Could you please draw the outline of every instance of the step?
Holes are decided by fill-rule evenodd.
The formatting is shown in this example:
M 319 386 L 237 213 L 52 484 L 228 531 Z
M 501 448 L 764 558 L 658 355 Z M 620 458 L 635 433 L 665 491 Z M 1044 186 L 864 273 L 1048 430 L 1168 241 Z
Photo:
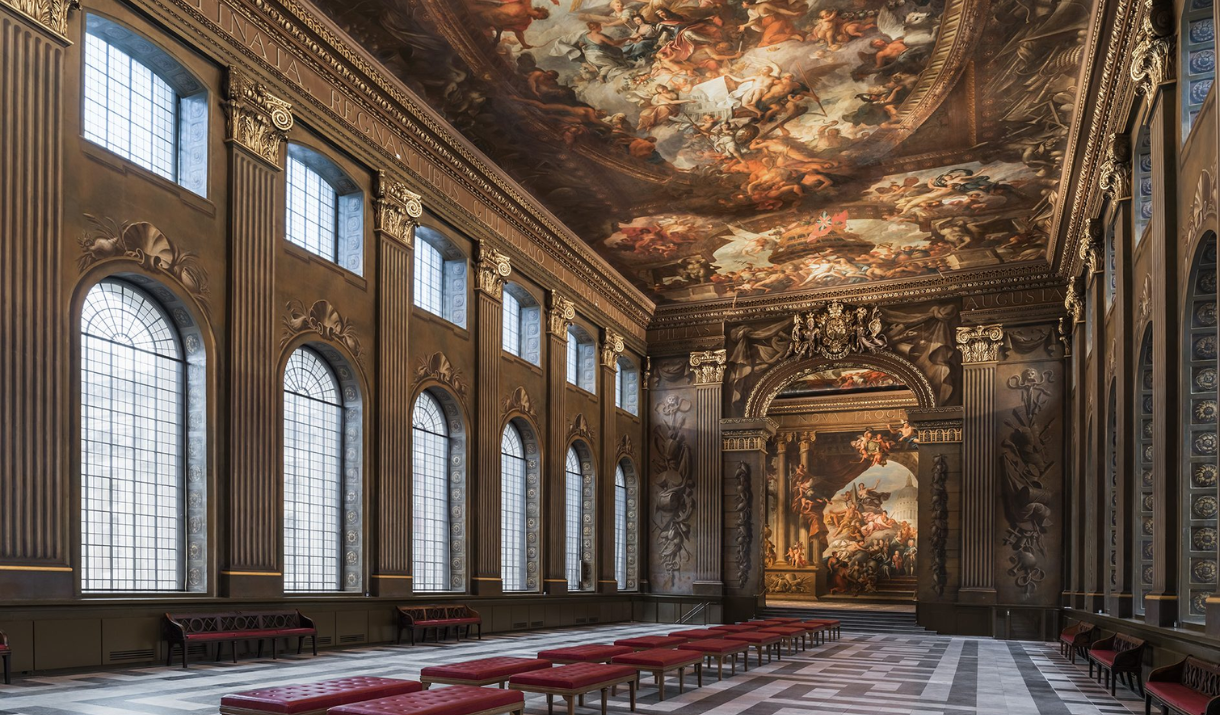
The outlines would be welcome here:
M 839 620 L 844 631 L 875 634 L 918 635 L 932 633 L 917 624 L 915 612 L 873 610 L 866 607 L 856 608 L 831 608 L 780 606 L 767 606 L 760 610 L 760 617 L 776 616 L 797 617 L 809 619 L 827 618 Z

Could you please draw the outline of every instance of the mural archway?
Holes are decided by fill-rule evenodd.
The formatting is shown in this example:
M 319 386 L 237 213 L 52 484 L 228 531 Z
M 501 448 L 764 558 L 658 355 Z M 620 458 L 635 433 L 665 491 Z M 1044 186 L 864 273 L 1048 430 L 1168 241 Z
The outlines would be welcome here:
M 748 396 L 746 418 L 766 418 L 778 425 L 775 437 L 768 443 L 766 465 L 766 501 L 763 537 L 765 587 L 771 600 L 875 599 L 908 601 L 914 597 L 918 539 L 919 459 L 917 432 L 907 420 L 907 409 L 934 409 L 937 405 L 929 381 L 914 365 L 893 354 L 884 351 L 836 359 L 808 358 L 783 361 L 767 372 Z

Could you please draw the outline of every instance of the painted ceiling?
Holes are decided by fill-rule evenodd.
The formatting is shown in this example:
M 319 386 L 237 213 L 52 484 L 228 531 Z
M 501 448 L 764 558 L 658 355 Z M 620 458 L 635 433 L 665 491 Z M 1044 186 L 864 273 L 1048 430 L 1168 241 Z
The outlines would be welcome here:
M 864 393 L 903 391 L 908 388 L 899 379 L 887 373 L 873 369 L 863 368 L 833 368 L 797 379 L 776 396 L 780 398 L 818 396 L 834 394 L 838 395 Z
M 1081 0 L 612 0 L 318 0 L 327 13 L 633 282 L 662 302 L 741 297 L 933 276 L 1045 259 L 1076 98 L 1089 7 Z

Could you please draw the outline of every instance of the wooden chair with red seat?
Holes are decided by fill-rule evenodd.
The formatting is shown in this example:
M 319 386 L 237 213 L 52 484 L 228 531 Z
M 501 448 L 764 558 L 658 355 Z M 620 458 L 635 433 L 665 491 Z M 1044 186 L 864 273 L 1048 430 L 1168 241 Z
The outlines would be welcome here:
M 3 672 L 4 684 L 8 685 L 11 684 L 11 672 L 10 663 L 11 649 L 8 643 L 6 634 L 0 630 L 0 658 L 3 662 Z
M 1090 677 L 1096 664 L 1098 681 L 1104 676 L 1112 696 L 1115 692 L 1115 684 L 1119 675 L 1124 678 L 1128 688 L 1143 695 L 1142 670 L 1146 645 L 1143 640 L 1117 633 L 1111 636 L 1094 642 L 1090 647 L 1088 653 Z
M 1187 656 L 1182 662 L 1155 669 L 1150 673 L 1145 684 L 1145 713 L 1150 715 L 1153 704 L 1160 703 L 1163 713 L 1173 712 L 1188 715 L 1220 715 L 1220 666 Z
M 1059 640 L 1061 654 L 1069 658 L 1071 663 L 1076 663 L 1076 654 L 1087 655 L 1086 650 L 1095 632 L 1095 624 L 1080 621 L 1074 625 L 1064 628 L 1061 632 Z

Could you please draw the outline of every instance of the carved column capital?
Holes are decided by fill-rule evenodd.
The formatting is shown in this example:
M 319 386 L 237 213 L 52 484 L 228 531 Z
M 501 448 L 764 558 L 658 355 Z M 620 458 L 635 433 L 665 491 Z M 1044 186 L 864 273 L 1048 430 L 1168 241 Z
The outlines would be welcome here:
M 691 353 L 689 357 L 689 365 L 694 372 L 696 385 L 720 384 L 723 380 L 727 358 L 727 351 L 723 349 Z
M 1068 283 L 1066 287 L 1064 302 L 1064 307 L 1069 319 L 1069 327 L 1082 321 L 1084 314 L 1084 305 L 1083 298 L 1076 279 L 1072 279 Z
M 286 139 L 287 132 L 293 125 L 292 104 L 272 94 L 264 84 L 254 79 L 235 66 L 229 66 L 227 80 L 227 99 L 224 104 L 227 118 L 227 140 L 241 145 L 276 168 L 280 168 L 280 147 Z
M 625 344 L 623 336 L 612 329 L 606 328 L 604 331 L 603 341 L 601 349 L 601 358 L 603 366 L 613 368 L 617 367 L 617 359 L 625 351 Z
M 1111 133 L 1105 159 L 1100 163 L 1098 184 L 1103 195 L 1113 201 L 1121 201 L 1131 198 L 1132 180 L 1131 147 L 1129 137 L 1125 134 Z
M 1104 253 L 1105 229 L 1101 217 L 1093 217 L 1086 221 L 1079 240 L 1078 253 L 1086 272 L 1086 276 L 1099 273 L 1104 270 Z
M 568 329 L 572 324 L 575 318 L 575 307 L 574 302 L 555 291 L 551 291 L 548 298 L 547 325 L 548 333 L 566 339 Z
M 1137 43 L 1132 52 L 1130 75 L 1136 84 L 1136 93 L 1151 97 L 1161 86 L 1175 82 L 1176 41 L 1174 34 L 1173 7 L 1170 3 L 1157 0 L 1144 0 L 1145 9 Z
M 956 337 L 957 348 L 962 352 L 963 363 L 993 362 L 998 360 L 1000 347 L 1004 336 L 1003 326 L 999 324 L 963 326 L 957 328 Z
M 478 256 L 476 266 L 476 290 L 483 292 L 497 299 L 501 299 L 505 280 L 511 273 L 511 264 L 508 256 L 481 240 L 478 244 Z
M 18 12 L 25 15 L 42 25 L 49 30 L 61 36 L 67 36 L 67 20 L 69 12 L 80 7 L 78 0 L 0 0 L 0 4 L 4 4 Z
M 765 452 L 769 441 L 776 435 L 777 424 L 769 418 L 723 418 L 720 422 L 721 427 L 722 451 L 728 452 L 733 451 L 741 452 L 750 451 Z
M 405 183 L 391 177 L 383 170 L 379 170 L 374 193 L 375 201 L 374 228 L 410 248 L 413 242 L 414 231 L 417 225 L 417 220 L 422 214 L 421 196 L 409 190 Z

